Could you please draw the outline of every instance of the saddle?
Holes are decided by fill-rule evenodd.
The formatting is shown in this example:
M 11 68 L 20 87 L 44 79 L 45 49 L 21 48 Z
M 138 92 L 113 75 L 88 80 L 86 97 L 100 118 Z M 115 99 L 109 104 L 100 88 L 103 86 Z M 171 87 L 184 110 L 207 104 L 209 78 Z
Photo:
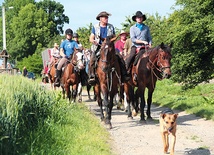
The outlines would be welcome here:
M 136 53 L 133 65 L 136 66 L 139 59 L 149 48 L 150 47 L 146 45 L 142 45 L 141 47 L 136 48 Z

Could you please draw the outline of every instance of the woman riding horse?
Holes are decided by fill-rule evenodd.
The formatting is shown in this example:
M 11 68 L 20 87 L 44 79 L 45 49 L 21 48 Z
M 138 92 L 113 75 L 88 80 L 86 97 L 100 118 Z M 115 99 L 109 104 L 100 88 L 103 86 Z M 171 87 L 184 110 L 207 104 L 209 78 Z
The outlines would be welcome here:
M 146 87 L 148 89 L 147 110 L 146 115 L 147 113 L 147 118 L 151 119 L 151 111 L 152 95 L 154 91 L 156 83 L 157 80 L 161 80 L 165 78 L 169 78 L 171 75 L 170 65 L 171 55 L 170 50 L 171 52 L 171 45 L 167 46 L 162 43 L 160 45 L 154 48 L 148 50 L 142 49 L 140 50 L 144 50 L 144 52 L 139 59 L 136 64 L 132 66 L 131 71 L 131 80 L 127 83 L 125 83 L 125 91 L 127 96 L 127 100 L 129 104 L 129 116 L 131 115 L 130 104 L 132 102 L 136 102 L 135 109 L 137 113 L 138 109 L 138 100 L 140 96 L 140 103 L 141 121 L 145 121 L 144 109 L 145 107 L 145 99 L 144 95 L 145 89 Z M 139 88 L 135 91 L 135 98 L 133 98 L 134 96 L 134 89 L 135 87 Z

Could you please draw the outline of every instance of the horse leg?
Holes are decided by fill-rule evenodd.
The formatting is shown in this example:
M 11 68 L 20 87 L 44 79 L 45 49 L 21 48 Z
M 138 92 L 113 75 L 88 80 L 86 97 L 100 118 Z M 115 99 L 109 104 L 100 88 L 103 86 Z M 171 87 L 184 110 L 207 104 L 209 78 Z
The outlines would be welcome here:
M 152 119 L 151 114 L 151 109 L 152 97 L 154 90 L 155 89 L 149 89 L 148 92 L 147 107 L 147 113 L 146 111 L 147 117 L 148 119 Z
M 78 89 L 77 93 L 79 98 L 78 101 L 80 104 L 82 101 L 82 87 L 81 83 L 79 83 L 78 88 Z
M 124 101 L 124 85 L 121 85 L 120 88 L 120 90 L 118 94 L 120 95 L 118 95 L 119 97 L 119 102 L 117 102 L 117 109 L 125 110 Z
M 88 98 L 90 101 L 92 100 L 90 94 L 91 85 L 87 84 L 87 88 Z
M 124 91 L 126 94 L 127 107 L 128 113 L 128 119 L 131 118 L 132 120 L 132 115 L 130 103 L 131 101 L 131 95 L 132 97 L 131 93 L 133 89 L 131 85 L 127 84 L 125 84 L 124 87 Z
M 70 102 L 71 98 L 71 94 L 70 85 L 66 84 L 64 84 L 64 88 L 67 95 L 67 97 L 69 100 Z M 65 98 L 65 97 L 66 96 L 62 97 Z
M 72 99 L 72 102 L 76 102 L 76 100 L 78 89 L 78 84 L 74 84 L 76 85 L 73 85 L 72 90 L 72 97 L 71 95 Z
M 98 105 L 100 108 L 101 117 L 101 121 L 105 120 L 104 119 L 103 107 L 102 102 L 100 91 L 100 86 L 99 85 L 95 85 L 94 88 L 94 93 L 96 94 L 97 98 Z
M 145 122 L 144 107 L 145 109 L 145 99 L 144 95 L 145 91 L 145 87 L 144 87 L 141 85 L 139 85 L 138 88 L 138 95 L 139 95 L 141 100 L 140 107 L 140 111 L 141 113 L 140 118 L 141 116 L 140 122 L 143 122 L 141 123 Z
M 66 88 L 62 87 L 61 86 L 62 90 L 63 99 L 65 99 L 65 89 Z

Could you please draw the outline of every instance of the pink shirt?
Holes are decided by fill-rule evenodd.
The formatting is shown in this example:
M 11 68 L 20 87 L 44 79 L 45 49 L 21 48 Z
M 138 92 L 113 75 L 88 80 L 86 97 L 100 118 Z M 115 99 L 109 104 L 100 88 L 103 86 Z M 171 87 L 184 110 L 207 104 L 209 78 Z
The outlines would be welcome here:
M 121 40 L 117 40 L 119 41 L 116 41 L 115 45 L 115 49 L 119 50 L 120 52 L 120 54 L 122 54 L 124 49 L 125 41 L 124 44 Z

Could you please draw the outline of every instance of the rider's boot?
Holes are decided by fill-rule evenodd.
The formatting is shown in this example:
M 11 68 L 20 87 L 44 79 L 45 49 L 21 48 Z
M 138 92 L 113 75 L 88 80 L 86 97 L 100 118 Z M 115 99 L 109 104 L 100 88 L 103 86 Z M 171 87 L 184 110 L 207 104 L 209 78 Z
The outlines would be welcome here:
M 60 85 L 60 80 L 61 70 L 56 70 L 56 77 L 55 81 L 54 86 L 59 87 Z
M 116 54 L 117 57 L 119 62 L 121 73 L 121 81 L 122 83 L 126 82 L 130 80 L 130 76 L 128 75 L 127 70 L 125 65 L 125 61 L 124 60 L 120 54 Z
M 126 82 L 130 80 L 130 76 L 128 75 L 126 67 L 124 63 L 120 63 L 121 75 L 121 81 L 122 83 Z

